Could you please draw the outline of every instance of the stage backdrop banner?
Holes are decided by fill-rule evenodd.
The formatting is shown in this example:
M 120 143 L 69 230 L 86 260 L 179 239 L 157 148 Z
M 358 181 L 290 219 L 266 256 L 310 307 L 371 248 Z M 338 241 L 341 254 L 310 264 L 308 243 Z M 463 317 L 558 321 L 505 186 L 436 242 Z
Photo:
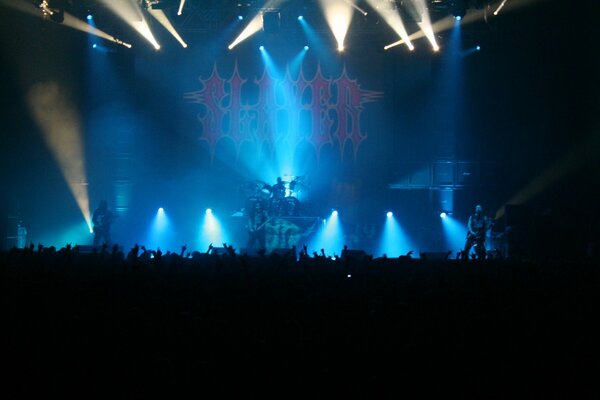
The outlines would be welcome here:
M 201 133 L 200 140 L 206 142 L 213 159 L 218 142 L 229 139 L 235 146 L 237 157 L 243 144 L 249 142 L 259 149 L 275 149 L 283 145 L 293 152 L 298 145 L 307 143 L 313 146 L 317 161 L 324 145 L 332 145 L 339 149 L 343 161 L 346 146 L 350 146 L 355 159 L 359 148 L 368 137 L 361 129 L 361 117 L 365 104 L 376 101 L 383 96 L 382 92 L 362 89 L 356 79 L 350 79 L 344 67 L 338 78 L 325 78 L 319 66 L 312 79 L 305 77 L 301 68 L 296 80 L 292 77 L 288 67 L 285 76 L 274 79 L 265 67 L 261 78 L 251 81 L 241 76 L 237 64 L 229 77 L 221 77 L 215 62 L 211 75 L 207 78 L 199 77 L 201 89 L 185 93 L 184 98 L 188 103 L 199 105 L 197 117 Z

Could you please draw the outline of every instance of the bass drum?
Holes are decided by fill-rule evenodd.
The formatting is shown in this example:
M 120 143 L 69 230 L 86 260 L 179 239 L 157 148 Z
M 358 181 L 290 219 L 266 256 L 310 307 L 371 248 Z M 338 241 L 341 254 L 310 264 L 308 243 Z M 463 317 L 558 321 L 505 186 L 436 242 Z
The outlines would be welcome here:
M 283 211 L 282 215 L 285 216 L 299 216 L 300 214 L 300 203 L 298 199 L 294 197 L 287 197 L 283 199 Z

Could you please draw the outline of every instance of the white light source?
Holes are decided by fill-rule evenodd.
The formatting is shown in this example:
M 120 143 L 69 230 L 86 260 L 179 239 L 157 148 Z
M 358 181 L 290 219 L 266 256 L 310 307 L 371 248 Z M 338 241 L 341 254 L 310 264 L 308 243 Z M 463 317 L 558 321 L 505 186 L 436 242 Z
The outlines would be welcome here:
M 337 48 L 340 52 L 344 50 L 344 41 L 353 16 L 353 8 L 354 6 L 352 2 L 347 0 L 318 0 L 324 13 L 326 21 L 337 42 Z
M 181 16 L 183 11 L 183 6 L 184 8 L 185 2 L 187 0 L 180 0 L 180 3 L 179 8 L 177 14 L 177 15 Z
M 163 10 L 158 10 L 148 9 L 148 12 L 179 42 L 183 48 L 187 48 L 187 44 L 181 37 L 166 15 Z
M 505 5 L 507 0 L 503 0 L 496 10 L 495 10 L 493 14 L 494 14 L 496 17 Z

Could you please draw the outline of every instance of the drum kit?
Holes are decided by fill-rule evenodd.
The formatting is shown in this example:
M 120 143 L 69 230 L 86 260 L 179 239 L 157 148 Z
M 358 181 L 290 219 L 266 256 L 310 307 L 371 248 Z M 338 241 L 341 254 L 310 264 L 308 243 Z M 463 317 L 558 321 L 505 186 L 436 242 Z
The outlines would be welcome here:
M 301 215 L 301 205 L 298 196 L 302 189 L 306 187 L 303 176 L 297 177 L 290 177 L 286 179 L 278 179 L 277 183 L 271 185 L 259 180 L 248 181 L 242 184 L 241 189 L 241 194 L 245 199 L 245 210 L 254 210 L 256 202 L 259 202 L 264 210 L 266 210 L 271 217 L 295 217 Z

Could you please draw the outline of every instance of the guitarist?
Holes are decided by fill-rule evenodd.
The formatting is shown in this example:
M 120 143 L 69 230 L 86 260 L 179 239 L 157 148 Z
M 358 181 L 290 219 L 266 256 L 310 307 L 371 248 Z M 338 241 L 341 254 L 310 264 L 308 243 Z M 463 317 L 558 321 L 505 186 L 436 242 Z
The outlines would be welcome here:
M 483 210 L 481 205 L 477 205 L 475 209 L 475 213 L 469 217 L 468 224 L 468 229 L 466 241 L 464 249 L 462 252 L 462 259 L 467 259 L 470 251 L 473 245 L 476 245 L 476 255 L 478 259 L 484 259 L 486 254 L 485 245 L 485 240 L 487 231 L 490 225 L 488 218 L 483 215 Z
M 258 249 L 261 250 L 265 249 L 266 234 L 266 230 L 265 226 L 268 221 L 268 216 L 266 210 L 261 201 L 255 201 L 252 207 L 248 209 L 247 218 L 248 216 L 248 237 L 247 248 L 250 249 L 255 248 L 256 243 L 258 243 Z
M 110 230 L 112 222 L 115 216 L 108 208 L 107 202 L 103 199 L 100 203 L 98 208 L 94 211 L 92 219 L 93 224 L 94 242 L 93 240 L 94 248 L 102 244 L 110 244 L 111 240 L 111 234 Z

